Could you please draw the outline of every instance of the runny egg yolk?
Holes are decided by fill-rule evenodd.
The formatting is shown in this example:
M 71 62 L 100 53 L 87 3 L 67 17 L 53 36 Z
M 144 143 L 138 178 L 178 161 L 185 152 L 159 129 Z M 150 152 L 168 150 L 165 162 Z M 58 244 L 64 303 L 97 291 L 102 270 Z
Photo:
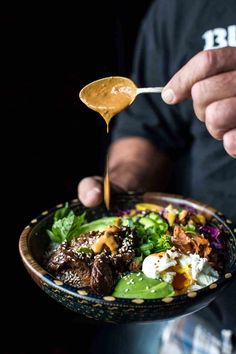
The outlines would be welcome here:
M 191 274 L 190 269 L 188 265 L 185 266 L 178 264 L 178 259 L 171 258 L 168 256 L 166 256 L 166 252 L 158 252 L 160 253 L 155 253 L 148 256 L 144 259 L 142 270 L 147 277 L 155 279 L 162 278 L 164 279 L 170 276 L 170 279 L 166 281 L 171 283 L 174 289 L 179 292 L 183 292 L 187 290 L 190 285 L 192 285 L 193 281 Z
M 182 267 L 178 265 L 173 267 L 172 266 L 172 271 L 176 272 L 176 275 L 174 276 L 172 284 L 175 290 L 182 290 L 189 287 L 190 286 L 192 282 L 192 278 L 189 272 L 189 268 L 187 267 Z

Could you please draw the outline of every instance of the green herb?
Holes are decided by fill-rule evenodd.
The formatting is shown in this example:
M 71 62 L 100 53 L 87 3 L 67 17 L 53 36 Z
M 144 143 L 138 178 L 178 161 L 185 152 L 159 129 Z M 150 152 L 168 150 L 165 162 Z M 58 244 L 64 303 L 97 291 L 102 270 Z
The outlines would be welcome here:
M 74 236 L 79 236 L 81 227 L 84 222 L 86 212 L 77 217 L 73 211 L 68 208 L 68 205 L 64 205 L 66 206 L 60 211 L 60 209 L 55 213 L 54 218 L 54 222 L 52 226 L 51 230 L 47 230 L 47 232 L 52 241 L 56 243 L 60 243 L 64 241 L 65 240 L 71 240 Z M 62 218 L 59 217 L 62 216 Z
M 78 237 L 80 234 L 92 231 L 104 231 L 108 225 L 114 224 L 117 217 L 111 216 L 113 217 L 104 217 L 85 224 L 85 217 L 86 213 L 85 212 L 79 216 L 76 216 L 74 212 L 69 207 L 67 202 L 64 207 L 57 210 L 54 215 L 54 220 L 51 230 L 46 230 L 51 240 L 56 243 L 60 243 L 66 240 L 70 241 L 74 237 Z
M 153 212 L 146 215 L 138 214 L 134 216 L 130 217 L 124 217 L 122 220 L 122 225 L 127 226 L 135 230 L 137 234 L 139 239 L 138 241 L 139 245 L 136 251 L 137 255 L 147 256 L 152 253 L 165 251 L 171 248 L 170 240 L 171 241 L 170 236 L 166 234 L 169 226 L 167 222 L 157 213 Z
M 143 259 L 143 255 L 139 256 L 133 258 L 135 259 L 133 259 L 135 263 L 139 264 L 142 263 Z
M 155 246 L 155 252 L 163 252 L 171 248 L 171 237 L 168 235 L 165 234 L 161 236 L 157 239 Z
M 93 252 L 91 248 L 83 246 L 80 247 L 76 249 L 77 253 L 81 253 L 92 254 Z
M 140 246 L 140 250 L 143 251 L 149 251 L 153 249 L 154 245 L 152 242 L 147 242 L 149 243 L 145 243 Z
M 185 233 L 190 233 L 195 235 L 196 233 L 196 226 L 192 224 L 188 224 L 184 226 L 184 229 Z
M 56 221 L 65 217 L 68 216 L 69 212 L 70 214 L 71 208 L 70 210 L 68 202 L 66 202 L 64 207 L 60 208 L 57 210 L 56 211 L 54 215 L 54 221 Z

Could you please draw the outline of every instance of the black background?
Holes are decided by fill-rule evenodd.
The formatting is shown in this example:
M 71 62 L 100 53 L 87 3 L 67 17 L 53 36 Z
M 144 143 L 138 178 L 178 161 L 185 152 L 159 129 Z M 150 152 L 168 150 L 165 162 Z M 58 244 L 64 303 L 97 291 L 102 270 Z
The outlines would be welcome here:
M 14 9 L 0 16 L 1 28 L 1 75 L 0 86 L 1 93 L 2 169 L 2 196 L 7 195 L 2 202 L 4 212 L 2 222 L 2 299 L 2 324 L 5 330 L 2 341 L 3 353 L 89 353 L 92 342 L 101 327 L 95 323 L 78 319 L 74 321 L 74 314 L 57 303 L 41 291 L 30 278 L 24 269 L 18 254 L 18 240 L 21 231 L 28 222 L 43 211 L 63 201 L 75 198 L 78 181 L 85 176 L 96 174 L 103 174 L 103 163 L 108 140 L 104 121 L 96 113 L 91 111 L 79 101 L 78 93 L 85 84 L 105 76 L 116 75 L 130 75 L 134 45 L 139 24 L 152 0 L 133 2 L 134 9 L 127 9 L 127 1 L 122 0 L 118 2 L 104 0 L 99 2 L 83 4 L 83 9 L 71 8 L 64 4 L 62 8 L 38 8 L 23 10 Z

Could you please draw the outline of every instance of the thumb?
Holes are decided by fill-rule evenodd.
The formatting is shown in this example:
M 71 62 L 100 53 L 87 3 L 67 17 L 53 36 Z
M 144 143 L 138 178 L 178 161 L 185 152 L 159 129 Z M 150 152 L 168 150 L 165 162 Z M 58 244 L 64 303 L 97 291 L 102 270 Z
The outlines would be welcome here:
M 186 64 L 178 71 L 176 73 L 167 84 L 162 91 L 161 95 L 164 102 L 171 105 L 174 104 L 178 103 L 190 97 L 191 95 L 191 89 L 194 83 L 195 83 L 198 76 L 196 72 L 195 71 L 195 67 L 197 58 L 195 59 L 194 57 L 195 60 L 192 59 Z
M 225 47 L 227 48 L 214 49 L 200 52 L 192 58 L 174 75 L 164 88 L 162 92 L 162 98 L 166 104 L 175 104 L 180 102 L 190 97 L 191 95 L 191 90 L 193 86 L 196 82 L 200 81 L 223 72 L 234 70 L 235 66 L 236 54 L 236 49 L 229 47 Z
M 98 176 L 93 176 L 95 177 L 87 177 L 81 180 L 78 186 L 78 197 L 82 203 L 83 204 L 87 207 L 95 207 L 99 205 L 103 200 L 103 191 L 102 178 Z

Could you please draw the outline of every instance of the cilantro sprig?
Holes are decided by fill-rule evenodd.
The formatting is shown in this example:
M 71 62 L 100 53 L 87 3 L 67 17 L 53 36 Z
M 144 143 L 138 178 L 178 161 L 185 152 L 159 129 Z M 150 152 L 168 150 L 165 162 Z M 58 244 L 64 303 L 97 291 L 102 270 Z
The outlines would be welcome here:
M 80 234 L 80 230 L 85 220 L 85 216 L 86 214 L 85 212 L 80 215 L 79 216 L 75 215 L 74 211 L 69 208 L 68 203 L 66 203 L 64 207 L 57 210 L 54 215 L 54 221 L 52 227 L 53 228 L 47 230 L 47 233 L 52 241 L 56 243 L 60 243 L 66 240 L 70 240 L 74 237 Z

